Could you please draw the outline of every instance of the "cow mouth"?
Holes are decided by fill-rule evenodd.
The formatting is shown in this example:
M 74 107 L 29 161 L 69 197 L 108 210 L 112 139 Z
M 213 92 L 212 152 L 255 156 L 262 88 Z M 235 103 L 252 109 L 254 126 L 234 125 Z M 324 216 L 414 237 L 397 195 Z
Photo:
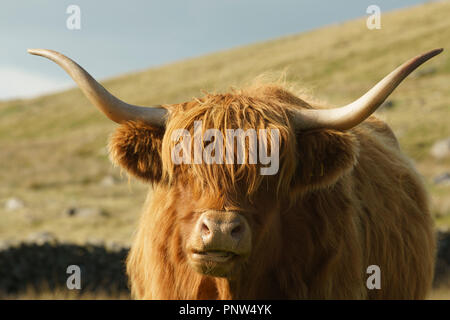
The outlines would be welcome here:
M 220 250 L 213 250 L 203 251 L 193 250 L 191 254 L 192 261 L 193 260 L 197 262 L 208 262 L 225 263 L 230 261 L 237 257 L 237 254 L 233 252 Z
M 216 277 L 229 277 L 234 274 L 243 261 L 244 256 L 240 253 L 228 250 L 204 250 L 206 249 L 198 250 L 189 250 L 188 261 L 191 267 L 197 272 L 204 275 Z

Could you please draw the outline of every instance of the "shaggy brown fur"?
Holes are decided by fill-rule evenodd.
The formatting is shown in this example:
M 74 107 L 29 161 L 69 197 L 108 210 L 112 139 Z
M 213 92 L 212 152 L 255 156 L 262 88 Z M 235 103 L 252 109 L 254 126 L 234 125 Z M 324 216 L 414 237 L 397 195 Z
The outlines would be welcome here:
M 119 127 L 110 140 L 111 159 L 133 175 L 154 185 L 150 200 L 144 210 L 127 263 L 127 268 L 134 297 L 144 299 L 232 299 L 277 298 L 298 299 L 425 298 L 433 277 L 435 245 L 426 192 L 420 178 L 409 161 L 401 153 L 396 140 L 388 126 L 373 116 L 353 129 L 343 132 L 333 130 L 295 131 L 291 119 L 291 111 L 296 108 L 321 108 L 309 104 L 277 85 L 260 85 L 249 89 L 222 94 L 210 94 L 187 103 L 166 106 L 171 112 L 165 132 L 137 123 L 129 122 Z M 171 135 L 174 129 L 184 128 L 192 132 L 194 120 L 202 120 L 204 129 L 215 128 L 223 131 L 229 128 L 279 128 L 281 140 L 279 173 L 273 176 L 259 175 L 259 165 L 246 164 L 238 165 L 174 165 L 170 159 Z M 191 269 L 186 260 L 185 245 L 197 217 L 196 212 L 204 208 L 218 210 L 238 210 L 246 217 L 252 230 L 252 250 L 247 262 L 231 278 L 215 278 L 200 274 Z M 366 268 L 374 264 L 381 268 L 381 290 L 368 290 L 366 286 Z

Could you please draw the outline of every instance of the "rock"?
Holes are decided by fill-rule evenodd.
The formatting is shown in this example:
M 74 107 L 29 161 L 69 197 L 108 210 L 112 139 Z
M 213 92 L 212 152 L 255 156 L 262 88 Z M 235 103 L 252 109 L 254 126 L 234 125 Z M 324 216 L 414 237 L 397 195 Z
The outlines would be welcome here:
M 12 241 L 8 240 L 0 240 L 0 251 L 5 250 L 12 246 L 14 243 Z
M 100 183 L 101 185 L 107 187 L 112 186 L 116 184 L 117 184 L 118 180 L 113 176 L 112 175 L 108 175 L 103 178 Z
M 430 152 L 433 157 L 437 159 L 442 159 L 449 158 L 450 156 L 450 137 L 445 139 L 435 142 L 432 147 Z
M 90 218 L 91 217 L 101 217 L 106 215 L 106 211 L 105 213 L 102 209 L 96 208 L 80 208 L 76 213 L 77 216 L 82 217 Z
M 450 226 L 440 226 L 436 228 L 437 233 L 440 234 L 447 234 L 448 232 L 449 236 L 449 240 L 450 238 Z
M 99 217 L 107 216 L 107 213 L 103 210 L 99 208 L 94 208 L 84 207 L 86 208 L 69 207 L 63 211 L 63 215 L 66 216 L 70 217 L 74 217 L 74 216 L 86 218 Z
M 5 209 L 9 211 L 13 211 L 21 209 L 25 207 L 25 206 L 24 202 L 20 199 L 16 198 L 11 198 L 7 200 L 5 204 Z
M 125 247 L 119 243 L 115 241 L 109 241 L 105 244 L 105 248 L 106 248 L 111 251 L 119 251 L 123 249 Z
M 70 217 L 75 215 L 77 211 L 77 208 L 73 207 L 69 207 L 69 208 L 64 209 L 63 213 L 62 211 L 63 216 L 67 216 Z
M 436 176 L 433 180 L 434 184 L 439 185 L 450 185 L 450 172 L 446 172 Z
M 448 197 L 444 197 L 432 196 L 432 209 L 434 214 L 436 218 L 440 217 L 444 217 L 450 214 L 450 198 Z
M 51 233 L 47 231 L 40 231 L 42 232 L 38 232 L 30 234 L 27 239 L 29 242 L 36 243 L 40 245 L 44 244 L 45 243 L 56 242 L 56 236 Z
M 435 270 L 435 277 L 433 283 L 435 287 L 440 287 L 444 285 L 450 285 L 450 233 L 447 231 L 441 230 L 437 232 L 437 239 L 438 241 L 437 252 Z
M 108 147 L 104 146 L 105 147 L 101 147 L 100 150 L 99 148 L 97 154 L 101 156 L 108 156 L 109 154 L 109 152 Z
M 396 103 L 392 100 L 386 100 L 379 108 L 379 110 L 389 110 L 393 108 L 395 104 Z
M 104 240 L 99 238 L 91 237 L 86 240 L 86 242 L 88 245 L 104 247 L 105 246 L 105 242 Z

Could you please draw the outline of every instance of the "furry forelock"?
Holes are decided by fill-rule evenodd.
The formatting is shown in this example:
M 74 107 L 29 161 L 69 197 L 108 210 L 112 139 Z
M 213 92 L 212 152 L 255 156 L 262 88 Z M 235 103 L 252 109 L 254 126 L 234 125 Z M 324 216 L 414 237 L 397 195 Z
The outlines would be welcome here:
M 262 87 L 243 90 L 237 90 L 224 94 L 207 94 L 203 97 L 184 104 L 177 105 L 168 122 L 162 145 L 162 154 L 163 174 L 169 181 L 186 179 L 191 186 L 193 181 L 197 191 L 203 193 L 207 190 L 214 193 L 239 193 L 251 198 L 263 185 L 276 183 L 276 191 L 285 193 L 289 188 L 296 168 L 295 159 L 295 133 L 290 123 L 286 103 L 281 103 L 276 94 L 278 87 Z M 202 121 L 201 136 L 203 137 L 206 130 L 214 128 L 222 133 L 225 148 L 229 148 L 235 141 L 227 141 L 226 129 L 241 129 L 245 131 L 249 129 L 254 129 L 257 135 L 260 129 L 279 130 L 279 144 L 280 148 L 279 159 L 280 165 L 279 172 L 276 177 L 260 175 L 261 164 L 250 164 L 248 160 L 249 140 L 235 140 L 245 151 L 245 161 L 241 164 L 189 164 L 175 165 L 171 160 L 171 151 L 176 142 L 170 140 L 173 132 L 180 128 L 188 129 L 192 137 L 194 134 L 194 121 Z M 267 148 L 269 155 L 272 151 L 273 142 L 268 134 Z M 202 145 L 202 152 L 207 144 Z M 236 145 L 235 151 L 240 146 Z

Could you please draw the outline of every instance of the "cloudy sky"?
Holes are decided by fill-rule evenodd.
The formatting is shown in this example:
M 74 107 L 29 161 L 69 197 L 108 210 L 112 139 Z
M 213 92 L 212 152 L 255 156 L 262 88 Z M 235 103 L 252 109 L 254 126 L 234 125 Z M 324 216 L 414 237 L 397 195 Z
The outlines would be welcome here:
M 138 70 L 212 52 L 309 30 L 323 26 L 367 15 L 366 10 L 369 5 L 378 5 L 382 12 L 426 2 L 425 0 L 349 0 L 343 1 L 287 0 L 151 0 L 108 1 L 104 0 L 41 0 L 37 1 L 15 0 L 0 3 L 0 37 L 2 45 L 0 52 L 0 100 L 34 96 L 63 89 L 72 86 L 72 82 L 65 73 L 55 65 L 26 53 L 26 48 L 49 48 L 65 53 L 76 60 L 97 78 L 102 79 L 122 73 Z M 81 30 L 70 30 L 67 26 L 67 20 L 71 14 L 66 12 L 69 5 L 77 5 L 81 11 Z

